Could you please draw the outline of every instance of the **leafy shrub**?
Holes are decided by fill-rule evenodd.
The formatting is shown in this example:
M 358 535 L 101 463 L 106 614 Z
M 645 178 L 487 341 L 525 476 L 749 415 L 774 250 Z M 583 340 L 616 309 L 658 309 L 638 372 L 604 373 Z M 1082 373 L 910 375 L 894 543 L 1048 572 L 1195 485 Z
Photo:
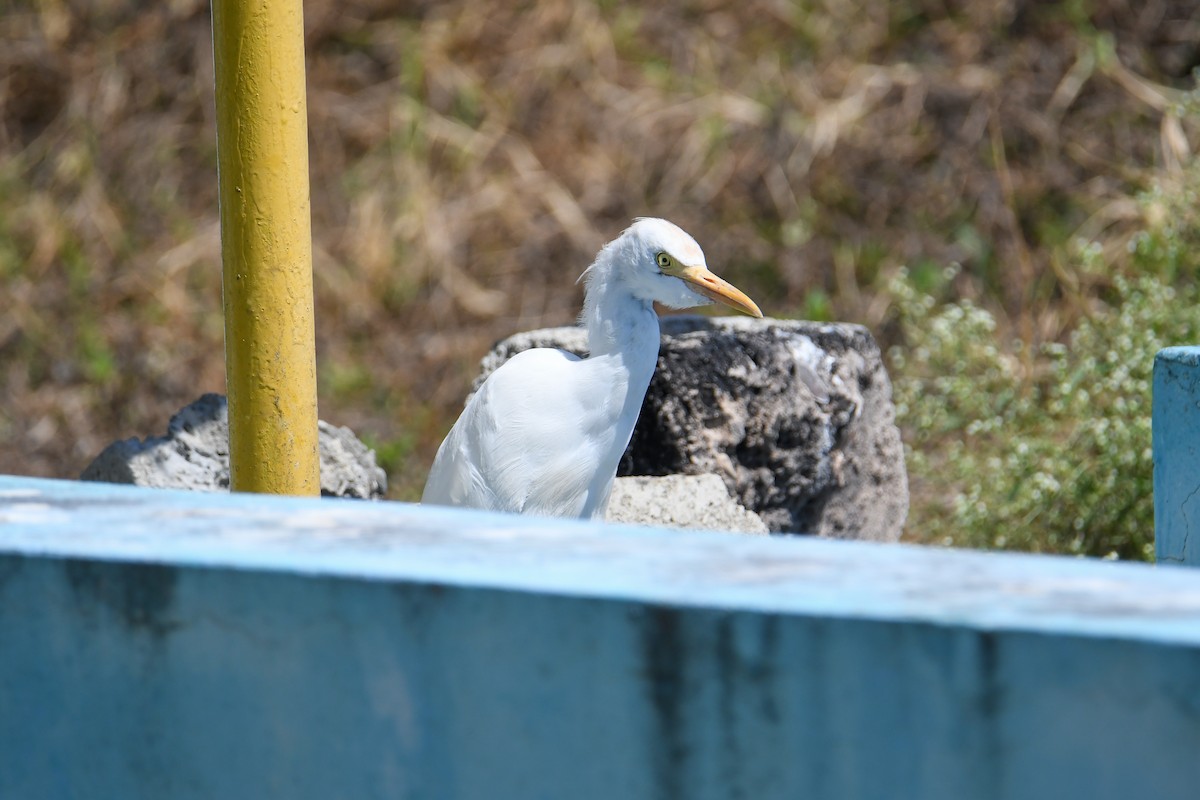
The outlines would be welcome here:
M 1140 559 L 1153 559 L 1153 464 L 1151 444 L 1151 390 L 1154 357 L 1165 346 L 1200 343 L 1200 158 L 1156 168 L 1151 189 L 1137 198 L 1136 213 L 1119 215 L 1134 224 L 1093 230 L 1094 240 L 1059 245 L 1051 259 L 1067 302 L 1054 303 L 1053 314 L 1071 305 L 1082 313 L 1064 343 L 1039 344 L 1015 338 L 1006 343 L 995 315 L 967 299 L 941 305 L 923 288 L 931 284 L 928 268 L 910 277 L 904 270 L 889 283 L 902 344 L 890 348 L 898 421 L 904 433 L 913 502 L 908 526 L 911 538 L 950 545 Z M 1182 93 L 1163 126 L 1164 134 L 1181 120 L 1200 123 L 1200 88 Z M 955 277 L 955 268 L 943 273 L 944 286 Z
M 890 350 L 899 422 L 905 433 L 908 466 L 917 498 L 908 528 L 918 539 L 952 545 L 1147 559 L 1153 558 L 1152 461 L 1150 427 L 1152 366 L 1156 351 L 1166 346 L 1200 341 L 1200 297 L 1191 282 L 1175 289 L 1157 275 L 1135 279 L 1115 278 L 1110 302 L 1078 325 L 1066 344 L 1049 344 L 1029 353 L 1021 340 L 1006 346 L 998 342 L 994 315 L 966 300 L 938 307 L 930 296 L 917 290 L 903 273 L 891 284 L 905 344 Z

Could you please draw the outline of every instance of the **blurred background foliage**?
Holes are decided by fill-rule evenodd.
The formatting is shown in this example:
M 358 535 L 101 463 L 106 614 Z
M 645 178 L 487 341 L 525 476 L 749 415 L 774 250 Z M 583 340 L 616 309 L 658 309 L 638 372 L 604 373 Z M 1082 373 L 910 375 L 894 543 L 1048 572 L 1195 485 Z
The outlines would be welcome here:
M 1193 72 L 1200 63 L 1198 3 L 1161 0 L 895 0 L 818 0 L 634 4 L 575 0 L 492 3 L 310 0 L 305 2 L 321 416 L 354 429 L 378 450 L 398 499 L 416 498 L 437 444 L 457 413 L 479 357 L 495 340 L 518 330 L 573 322 L 582 296 L 575 280 L 599 247 L 637 215 L 668 216 L 698 237 L 714 267 L 756 298 L 769 315 L 852 321 L 868 325 L 888 350 L 914 493 L 907 535 L 911 540 L 1143 558 L 1151 538 L 1148 375 L 1157 347 L 1195 341 L 1199 174 L 1191 158 L 1200 134 Z M 110 440 L 161 433 L 170 414 L 206 391 L 224 391 L 211 34 L 205 0 L 0 0 L 0 472 L 73 478 Z

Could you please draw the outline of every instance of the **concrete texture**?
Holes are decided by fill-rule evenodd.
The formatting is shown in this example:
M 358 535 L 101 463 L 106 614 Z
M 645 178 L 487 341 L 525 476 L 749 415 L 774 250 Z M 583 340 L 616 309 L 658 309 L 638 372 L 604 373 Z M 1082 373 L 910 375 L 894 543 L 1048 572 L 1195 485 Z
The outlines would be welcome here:
M 901 440 L 894 422 L 890 383 L 874 338 L 862 326 L 737 317 L 676 316 L 663 319 L 659 363 L 618 475 L 718 474 L 741 505 L 758 514 L 772 531 L 810 533 L 828 537 L 894 541 L 901 535 L 908 508 L 908 492 Z M 581 328 L 559 328 L 526 332 L 502 341 L 483 359 L 480 380 L 514 354 L 532 347 L 559 347 L 581 355 L 586 353 L 586 337 Z
M 1200 780 L 1200 572 L 1188 569 L 791 537 L 734 536 L 605 525 L 400 504 L 157 491 L 101 484 L 0 478 L 0 798 L 338 798 L 630 798 L 789 798 L 987 800 L 1054 798 L 1192 800 Z
M 1152 430 L 1154 473 L 1155 538 L 1156 555 L 1158 562 L 1200 566 L 1200 347 L 1172 347 L 1160 351 L 1156 356 L 1153 375 Z
M 230 485 L 228 411 L 225 396 L 206 394 L 172 416 L 164 437 L 133 438 L 111 444 L 82 472 L 81 480 L 130 484 L 153 488 L 172 488 L 202 491 L 228 491 Z M 374 452 L 361 443 L 348 428 L 334 426 L 319 420 L 318 427 L 322 495 L 377 500 L 386 492 L 386 474 L 376 465 Z
M 766 534 L 770 531 L 756 514 L 747 510 L 729 495 L 722 480 L 716 475 L 683 476 L 673 475 L 661 477 L 626 477 L 615 480 L 605 520 L 615 523 L 640 524 L 674 528 Z

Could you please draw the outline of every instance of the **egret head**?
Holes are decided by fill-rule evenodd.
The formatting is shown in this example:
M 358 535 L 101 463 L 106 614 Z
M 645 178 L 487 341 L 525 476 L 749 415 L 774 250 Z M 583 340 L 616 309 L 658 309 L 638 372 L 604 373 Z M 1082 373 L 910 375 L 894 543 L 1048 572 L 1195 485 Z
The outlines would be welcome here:
M 703 252 L 694 239 L 679 227 L 665 220 L 654 218 L 638 218 L 610 247 L 615 248 L 614 257 L 620 261 L 620 280 L 627 285 L 634 296 L 675 308 L 688 308 L 718 302 L 749 315 L 762 318 L 762 314 L 756 304 L 741 291 L 708 270 Z

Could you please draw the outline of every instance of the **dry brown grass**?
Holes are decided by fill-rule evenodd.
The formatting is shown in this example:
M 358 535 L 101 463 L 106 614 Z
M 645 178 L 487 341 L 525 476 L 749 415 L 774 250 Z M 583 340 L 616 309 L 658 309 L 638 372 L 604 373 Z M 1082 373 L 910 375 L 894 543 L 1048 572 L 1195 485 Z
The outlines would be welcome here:
M 426 3 L 315 0 L 306 3 L 315 257 L 322 415 L 380 443 L 399 497 L 412 497 L 481 355 L 494 339 L 517 330 L 572 321 L 580 299 L 575 280 L 600 244 L 638 214 L 667 215 L 697 235 L 713 264 L 778 316 L 822 315 L 863 322 L 885 337 L 889 298 L 879 290 L 899 264 L 921 269 L 963 264 L 956 291 L 990 302 L 1031 339 L 1059 337 L 1088 303 L 1103 275 L 1076 273 L 1066 256 L 1076 235 L 1102 241 L 1113 269 L 1121 267 L 1126 234 L 1145 212 L 1130 196 L 1187 161 L 1195 138 L 1173 111 L 1175 93 L 1190 87 L 1200 34 L 1196 3 L 1100 0 L 1065 3 L 836 0 L 671 3 L 644 10 L 612 2 Z M 11 1 L 0 6 L 0 454 L 0 472 L 72 477 L 111 439 L 160 431 L 170 413 L 203 392 L 223 389 L 209 5 L 201 0 L 147 3 L 130 0 Z

